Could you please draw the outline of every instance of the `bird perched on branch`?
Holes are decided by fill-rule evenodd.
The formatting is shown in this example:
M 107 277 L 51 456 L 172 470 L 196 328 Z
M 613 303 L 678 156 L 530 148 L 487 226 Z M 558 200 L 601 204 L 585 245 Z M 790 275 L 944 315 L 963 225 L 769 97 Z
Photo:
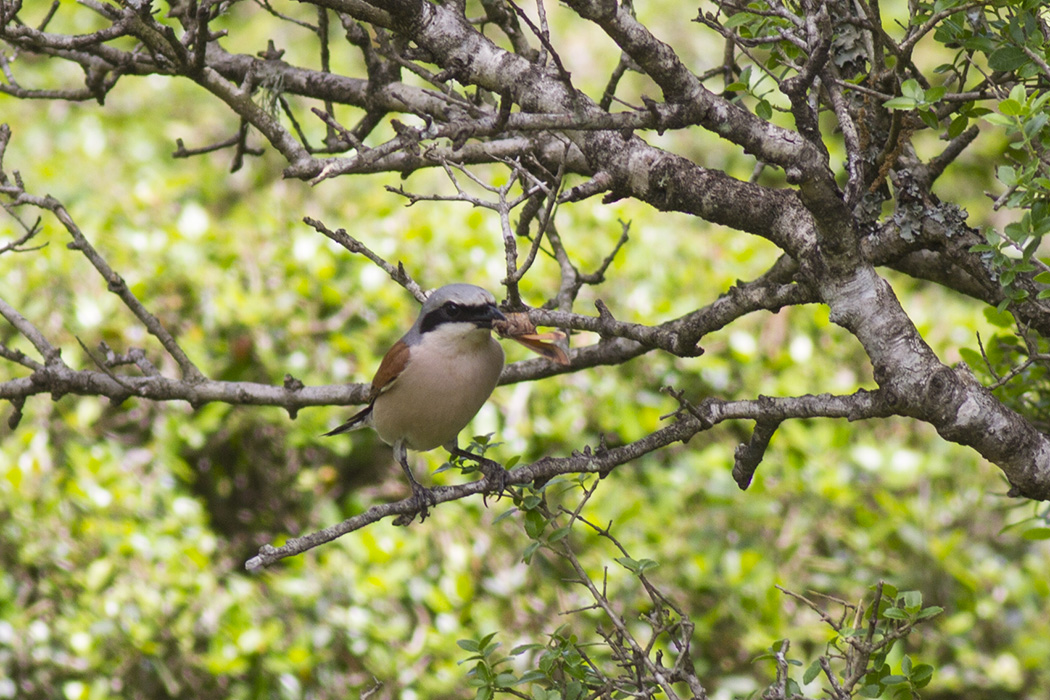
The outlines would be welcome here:
M 494 322 L 505 322 L 507 317 L 497 308 L 494 296 L 486 290 L 470 284 L 451 284 L 434 290 L 426 300 L 414 325 L 385 355 L 373 379 L 368 405 L 342 425 L 325 435 L 336 435 L 365 426 L 373 427 L 382 440 L 393 447 L 395 457 L 411 483 L 415 500 L 423 518 L 434 501 L 432 492 L 418 483 L 408 465 L 407 450 L 427 451 L 444 445 L 452 455 L 477 460 L 488 478 L 497 481 L 500 492 L 505 471 L 499 463 L 462 451 L 457 444 L 457 435 L 477 413 L 495 388 L 504 364 L 504 351 L 491 334 Z

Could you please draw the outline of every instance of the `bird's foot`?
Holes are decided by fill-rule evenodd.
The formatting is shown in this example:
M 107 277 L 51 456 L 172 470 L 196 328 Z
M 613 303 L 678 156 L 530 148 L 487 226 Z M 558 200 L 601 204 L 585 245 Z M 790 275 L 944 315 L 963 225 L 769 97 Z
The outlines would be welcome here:
M 421 524 L 429 515 L 429 508 L 437 505 L 436 497 L 432 490 L 425 487 L 414 480 L 410 482 L 413 490 L 413 495 L 411 499 L 414 510 L 410 512 L 399 515 L 392 523 L 396 526 L 406 526 L 412 523 L 418 514 Z
M 483 495 L 483 503 L 487 508 L 487 495 L 495 495 L 497 500 L 501 499 L 506 493 L 508 472 L 499 462 L 482 457 L 473 457 L 478 460 L 479 467 L 485 478 L 487 488 Z
M 477 464 L 484 477 L 486 489 L 483 493 L 483 503 L 487 508 L 487 499 L 488 495 L 495 495 L 499 500 L 506 493 L 507 485 L 508 471 L 498 462 L 460 448 L 454 442 L 445 446 L 452 457 L 473 462 Z
M 429 507 L 438 505 L 435 495 L 431 489 L 423 486 L 417 482 L 413 481 L 412 484 L 414 505 L 418 508 L 417 512 L 420 517 L 420 522 L 422 522 L 429 516 Z

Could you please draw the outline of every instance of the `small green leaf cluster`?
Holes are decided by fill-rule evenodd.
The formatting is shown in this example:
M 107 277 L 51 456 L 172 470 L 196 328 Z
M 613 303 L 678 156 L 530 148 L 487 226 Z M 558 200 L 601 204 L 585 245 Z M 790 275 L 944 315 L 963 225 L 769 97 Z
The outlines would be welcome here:
M 940 125 L 940 119 L 936 109 L 948 90 L 943 86 L 933 86 L 925 90 L 916 79 L 907 79 L 901 85 L 901 96 L 893 98 L 885 102 L 884 106 L 889 109 L 898 110 L 916 111 L 921 120 L 931 129 L 938 129 Z M 951 123 L 950 131 L 956 131 L 960 133 L 966 128 L 966 119 L 964 116 L 960 122 L 959 118 Z
M 743 68 L 738 79 L 726 86 L 726 91 L 741 91 L 753 96 L 757 101 L 755 108 L 755 114 L 762 119 L 768 120 L 772 117 L 773 111 L 772 105 L 767 96 L 776 90 L 766 74 L 753 69 L 753 66 L 749 65 Z
M 516 508 L 523 512 L 523 522 L 525 533 L 531 541 L 524 550 L 522 559 L 526 564 L 531 563 L 533 556 L 541 547 L 553 545 L 566 537 L 571 529 L 571 525 L 558 525 L 555 518 L 547 508 L 543 492 L 548 487 L 554 484 L 562 483 L 560 479 L 551 482 L 538 489 L 527 489 L 515 500 Z M 577 479 L 572 480 L 582 483 L 583 474 Z M 500 518 L 512 515 L 512 510 Z M 549 534 L 544 533 L 554 524 Z
M 920 11 L 914 19 L 919 24 L 927 22 L 931 15 L 956 7 L 967 9 L 948 16 L 939 23 L 934 35 L 936 40 L 948 47 L 957 48 L 956 64 L 974 54 L 983 54 L 989 68 L 994 71 L 1013 72 L 1023 81 L 1034 77 L 1041 71 L 1039 65 L 1032 55 L 1039 56 L 1044 50 L 1045 39 L 1042 34 L 1040 13 L 1045 9 L 1045 4 L 1039 0 L 1022 0 L 1018 2 L 994 3 L 979 13 L 965 7 L 968 3 L 963 0 L 938 0 L 933 3 L 920 3 Z M 943 65 L 937 72 L 943 72 Z
M 1008 139 L 1006 158 L 1011 162 L 998 166 L 995 174 L 1007 190 L 996 202 L 996 209 L 1003 206 L 1022 211 L 1020 219 L 1005 226 L 1001 232 L 990 228 L 985 234 L 986 242 L 971 249 L 982 254 L 988 267 L 998 276 L 1004 293 L 1000 310 L 1036 294 L 1041 299 L 1050 296 L 1050 289 L 1033 290 L 1029 285 L 1019 283 L 1019 276 L 1038 271 L 1040 265 L 1033 258 L 1050 226 L 1050 174 L 1042 156 L 1050 144 L 1049 116 L 1046 108 L 1049 95 L 1033 86 L 1046 65 L 1047 41 L 1042 30 L 1044 3 L 1028 0 L 951 14 L 939 23 L 934 38 L 943 45 L 957 50 L 952 61 L 935 67 L 934 73 L 946 76 L 942 85 L 926 87 L 914 78 L 902 81 L 899 95 L 883 103 L 891 110 L 912 111 L 931 129 L 939 129 L 942 119 L 951 118 L 945 135 L 951 140 L 963 134 L 972 121 L 980 119 L 1001 129 Z M 976 64 L 975 57 L 983 57 L 989 71 L 1012 74 L 999 84 L 1012 85 L 1008 96 L 1000 92 L 996 112 L 973 101 L 944 103 L 948 85 L 965 86 Z M 966 5 L 960 0 L 939 0 L 933 3 L 919 3 L 919 12 L 913 18 L 913 25 L 927 22 L 932 15 Z M 1050 273 L 1038 283 L 1050 282 Z
M 909 655 L 904 655 L 896 672 L 889 662 L 890 655 L 897 643 L 909 634 L 916 625 L 941 613 L 943 609 L 937 606 L 923 606 L 922 592 L 915 590 L 899 592 L 890 584 L 881 584 L 881 597 L 877 593 L 878 606 L 873 615 L 873 626 L 850 629 L 845 634 L 855 639 L 866 635 L 873 648 L 868 664 L 869 671 L 865 675 L 858 693 L 861 697 L 871 698 L 888 697 L 898 699 L 917 697 L 915 692 L 929 684 L 933 676 L 934 667 L 925 663 L 915 664 Z M 869 634 L 874 628 L 874 635 Z
M 788 593 L 817 612 L 836 634 L 828 643 L 826 652 L 811 662 L 801 676 L 801 684 L 789 675 L 791 667 L 801 667 L 804 662 L 787 656 L 791 641 L 784 639 L 774 642 L 767 651 L 755 660 L 772 659 L 777 663 L 776 697 L 803 697 L 803 687 L 817 682 L 823 675 L 825 684 L 830 684 L 832 697 L 892 698 L 896 700 L 917 697 L 917 691 L 931 682 L 935 668 L 927 663 L 915 663 L 909 655 L 894 655 L 895 647 L 913 632 L 917 625 L 943 612 L 939 606 L 924 606 L 921 592 L 913 590 L 899 592 L 890 584 L 882 582 L 872 586 L 873 594 L 867 609 L 838 601 L 843 609 L 840 617 L 835 618 L 811 601 L 795 593 Z M 899 656 L 899 662 L 892 661 Z
M 477 689 L 477 698 L 489 699 L 498 693 L 544 700 L 574 700 L 593 696 L 629 697 L 651 694 L 674 683 L 696 681 L 689 649 L 694 626 L 645 576 L 659 566 L 653 559 L 632 557 L 612 535 L 611 526 L 601 527 L 587 519 L 586 508 L 600 481 L 590 474 L 570 478 L 558 477 L 540 486 L 529 486 L 514 490 L 515 507 L 497 518 L 497 522 L 517 514 L 530 541 L 523 551 L 523 559 L 535 567 L 552 568 L 567 565 L 572 573 L 563 578 L 592 600 L 572 607 L 572 619 L 547 634 L 544 642 L 517 645 L 507 657 L 499 657 L 493 635 L 458 642 L 461 647 L 475 654 L 460 663 L 473 663 L 467 682 Z M 604 567 L 600 583 L 576 555 L 575 542 L 586 536 L 589 556 L 600 542 L 611 543 L 620 556 L 612 558 L 631 574 L 625 578 Z M 573 630 L 578 618 L 599 610 L 600 622 L 589 618 L 578 621 L 593 639 L 581 640 Z M 521 687 L 527 685 L 530 695 L 523 694 Z M 616 594 L 612 591 L 621 584 L 625 587 Z M 521 673 L 509 670 L 516 665 Z M 668 658 L 674 665 L 663 665 Z
M 783 73 L 787 67 L 795 65 L 802 57 L 800 49 L 790 41 L 770 41 L 769 37 L 776 37 L 792 27 L 786 19 L 770 11 L 768 3 L 758 2 L 747 6 L 753 11 L 737 12 L 721 22 L 722 29 L 735 31 L 742 39 L 766 42 L 768 49 L 760 66 L 746 65 L 741 69 L 736 79 L 725 86 L 726 93 L 743 92 L 755 98 L 754 112 L 760 119 L 769 120 L 773 114 L 773 103 L 770 98 L 780 93 L 771 76 Z
M 990 68 L 1001 71 L 1023 70 L 1022 78 L 1032 77 L 1038 71 L 1028 66 L 1031 60 L 1024 52 L 1023 47 L 1038 49 L 1041 40 L 1038 14 L 1045 4 L 1037 0 L 1024 0 L 1006 3 L 990 3 L 983 14 L 973 13 L 966 0 L 938 0 L 933 3 L 920 3 L 913 23 L 923 24 L 929 21 L 932 14 L 937 14 L 958 7 L 960 12 L 947 16 L 937 26 L 935 37 L 940 43 L 972 53 L 980 53 L 985 56 Z
M 623 566 L 635 575 L 641 575 L 658 567 L 659 563 L 651 559 L 645 558 L 640 560 L 636 560 L 630 557 L 625 556 L 616 558 L 615 561 Z
M 1029 291 L 1014 284 L 1018 275 L 1038 270 L 1034 257 L 1050 227 L 1050 174 L 1042 158 L 1050 144 L 1050 117 L 1047 113 L 1048 92 L 1026 93 L 1024 85 L 1018 84 L 1011 90 L 1009 97 L 999 102 L 999 112 L 984 115 L 984 120 L 1002 128 L 1011 139 L 1008 154 L 1012 163 L 999 165 L 996 176 L 1007 189 L 999 201 L 1003 206 L 1023 211 L 1020 219 L 1006 225 L 1001 234 L 990 228 L 986 234 L 987 243 L 973 247 L 974 252 L 984 253 L 991 268 L 997 271 L 1005 294 L 1000 310 L 1012 302 L 1022 301 L 1030 296 Z M 1044 271 L 1035 277 L 1035 282 L 1042 285 L 1050 285 L 1050 272 Z M 1050 286 L 1037 291 L 1036 299 L 1050 298 Z
M 496 692 L 527 684 L 531 685 L 529 697 L 535 700 L 577 700 L 584 697 L 587 690 L 601 682 L 587 664 L 579 640 L 567 623 L 549 634 L 546 644 L 530 643 L 516 646 L 507 657 L 500 658 L 494 655 L 499 643 L 492 643 L 493 633 L 478 640 L 459 640 L 459 646 L 476 654 L 460 663 L 477 662 L 468 675 L 468 685 L 477 688 L 476 700 L 489 700 Z M 521 512 L 524 530 L 530 540 L 521 557 L 527 564 L 532 562 L 537 552 L 542 548 L 549 550 L 571 534 L 573 523 L 560 524 L 556 515 L 550 510 L 545 492 L 549 488 L 567 487 L 571 490 L 586 485 L 586 474 L 569 479 L 557 478 L 539 487 L 529 486 L 513 493 L 515 506 L 496 518 L 496 523 Z M 522 657 L 527 655 L 531 658 L 533 667 L 519 676 L 506 669 L 497 672 L 497 667 L 508 664 L 511 657 Z
M 534 700 L 581 700 L 598 680 L 590 670 L 575 634 L 570 631 L 568 625 L 563 625 L 549 635 L 547 644 L 529 643 L 515 646 L 507 656 L 499 657 L 496 652 L 500 644 L 492 641 L 497 633 L 489 634 L 477 640 L 465 639 L 457 642 L 460 647 L 473 654 L 460 664 L 475 662 L 468 674 L 467 685 L 476 689 L 475 700 L 489 700 L 498 692 L 508 692 L 520 686 L 530 686 L 528 696 L 515 691 L 518 697 L 528 697 Z M 535 667 L 519 675 L 510 669 L 513 657 L 522 657 L 533 655 Z
M 988 308 L 983 312 L 986 319 L 997 331 L 980 345 L 980 351 L 970 348 L 960 348 L 959 352 L 962 358 L 981 380 L 992 388 L 996 396 L 1012 409 L 1022 413 L 1042 430 L 1050 430 L 1050 382 L 1046 362 L 1050 357 L 1050 342 L 1019 327 L 1010 311 Z

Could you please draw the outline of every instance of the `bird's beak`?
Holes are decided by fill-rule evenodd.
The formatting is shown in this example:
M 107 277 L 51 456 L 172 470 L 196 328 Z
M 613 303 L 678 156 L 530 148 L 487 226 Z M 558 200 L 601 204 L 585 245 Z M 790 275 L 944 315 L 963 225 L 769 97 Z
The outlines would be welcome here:
M 484 313 L 477 318 L 476 322 L 479 328 L 487 328 L 491 329 L 494 321 L 506 322 L 507 318 L 493 303 L 485 307 Z

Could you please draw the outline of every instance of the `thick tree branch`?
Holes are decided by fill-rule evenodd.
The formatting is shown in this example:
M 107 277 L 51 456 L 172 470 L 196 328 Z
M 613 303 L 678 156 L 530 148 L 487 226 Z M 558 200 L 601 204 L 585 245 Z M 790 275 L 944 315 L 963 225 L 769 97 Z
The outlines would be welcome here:
M 723 421 L 735 419 L 767 420 L 771 414 L 782 418 L 825 417 L 845 417 L 851 420 L 892 415 L 894 411 L 885 403 L 892 398 L 883 393 L 862 391 L 850 396 L 811 396 L 777 399 L 766 397 L 748 401 L 723 401 L 710 399 L 679 413 L 674 422 L 641 439 L 618 447 L 593 449 L 588 447 L 568 457 L 546 457 L 534 463 L 516 467 L 506 472 L 505 487 L 539 482 L 544 484 L 559 475 L 594 473 L 605 475 L 620 465 L 630 462 L 643 455 L 679 442 L 683 442 Z M 248 570 L 262 569 L 282 559 L 299 554 L 391 516 L 413 517 L 419 509 L 411 497 L 401 501 L 373 506 L 364 512 L 335 525 L 289 541 L 281 547 L 265 546 L 245 564 Z M 486 493 L 492 487 L 485 479 L 463 484 L 431 488 L 435 505 Z
M 658 83 L 668 102 L 689 106 L 704 127 L 741 146 L 747 152 L 765 162 L 779 165 L 784 169 L 818 170 L 825 167 L 821 155 L 793 132 L 774 126 L 707 90 L 695 75 L 684 66 L 672 48 L 658 39 L 632 15 L 628 5 L 598 0 L 569 0 L 568 5 L 581 16 L 598 24 L 637 65 Z
M 26 377 L 0 382 L 0 399 L 15 400 L 46 393 L 56 400 L 68 394 L 105 397 L 118 404 L 133 396 L 154 401 L 184 401 L 197 408 L 214 401 L 234 405 L 276 406 L 285 409 L 293 417 L 304 407 L 359 404 L 367 401 L 370 384 L 329 385 L 306 387 L 288 375 L 283 386 L 246 382 L 221 381 L 205 379 L 194 383 L 162 376 L 136 376 L 93 370 L 75 370 L 59 360 L 38 368 Z M 0 302 L 0 314 L 6 305 Z

